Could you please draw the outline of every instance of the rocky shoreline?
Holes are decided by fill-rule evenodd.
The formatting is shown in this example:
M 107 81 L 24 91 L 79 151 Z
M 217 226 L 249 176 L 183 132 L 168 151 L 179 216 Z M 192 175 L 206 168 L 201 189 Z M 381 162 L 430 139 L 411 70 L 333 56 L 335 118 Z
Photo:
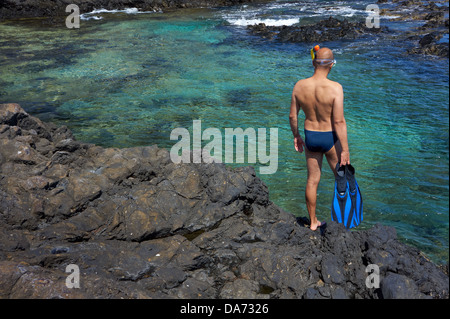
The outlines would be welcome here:
M 220 164 L 175 164 L 171 162 L 168 151 L 155 146 L 120 149 L 108 149 L 77 141 L 67 128 L 43 122 L 27 113 L 18 104 L 0 104 L 0 298 L 228 298 L 303 298 L 307 299 L 384 298 L 449 298 L 448 264 L 445 269 L 435 265 L 416 249 L 398 242 L 395 229 L 379 225 L 365 231 L 346 231 L 343 226 L 332 222 L 321 233 L 312 231 L 304 225 L 304 220 L 282 210 L 269 200 L 268 189 L 251 167 L 232 169 Z M 380 288 L 368 288 L 366 267 L 375 263 L 380 269 Z M 74 265 L 80 270 L 80 288 L 66 287 L 67 267 Z
M 189 8 L 208 7 L 236 5 L 245 3 L 262 2 L 265 0 L 3 0 L 0 4 L 0 20 L 20 18 L 43 17 L 49 18 L 54 17 L 63 17 L 68 15 L 65 11 L 67 5 L 72 4 L 76 4 L 79 8 L 81 13 L 87 13 L 97 9 L 105 9 L 109 10 L 131 8 L 137 8 L 143 11 L 156 11 L 179 8 Z

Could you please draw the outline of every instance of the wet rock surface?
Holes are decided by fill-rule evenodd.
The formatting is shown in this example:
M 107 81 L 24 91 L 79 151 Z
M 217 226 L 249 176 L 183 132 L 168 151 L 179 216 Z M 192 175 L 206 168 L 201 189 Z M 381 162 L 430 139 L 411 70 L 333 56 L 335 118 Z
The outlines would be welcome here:
M 448 37 L 448 32 L 446 33 L 442 31 L 435 31 L 422 35 L 417 36 L 418 38 L 418 42 L 417 46 L 410 49 L 408 51 L 409 54 L 414 54 L 431 55 L 445 58 L 449 58 L 449 43 L 440 43 L 440 40 L 447 34 Z
M 364 22 L 350 22 L 346 19 L 339 19 L 330 17 L 314 24 L 308 25 L 278 26 L 267 26 L 263 23 L 255 25 L 248 26 L 248 28 L 252 33 L 270 39 L 274 39 L 283 42 L 297 42 L 315 43 L 347 39 L 355 39 L 364 35 L 381 33 L 387 31 L 387 27 L 373 28 L 367 28 Z
M 346 231 L 343 226 L 332 222 L 321 232 L 314 232 L 304 226 L 305 221 L 286 212 L 269 201 L 268 189 L 251 167 L 231 169 L 221 164 L 175 164 L 171 162 L 168 151 L 154 146 L 123 149 L 107 149 L 77 141 L 68 129 L 44 122 L 26 113 L 18 104 L 0 104 L 0 298 L 315 298 L 448 298 L 449 283 L 448 274 L 427 259 L 416 249 L 400 243 L 393 228 L 378 225 L 367 231 Z M 380 288 L 367 288 L 366 266 L 374 263 L 379 267 Z M 65 283 L 69 275 L 65 269 L 70 265 L 76 265 L 80 271 L 79 288 L 68 288 Z
M 403 1 L 395 0 L 379 0 L 378 2 L 382 8 L 380 14 L 386 16 L 392 16 L 391 20 L 408 21 L 412 21 L 423 22 L 420 26 L 407 31 L 404 36 L 408 40 L 413 42 L 412 48 L 407 49 L 407 54 L 422 55 L 430 55 L 445 58 L 449 58 L 449 49 L 448 36 L 449 20 L 448 15 L 449 11 L 448 0 L 430 2 L 422 0 L 407 0 Z M 446 35 L 447 41 L 441 41 Z

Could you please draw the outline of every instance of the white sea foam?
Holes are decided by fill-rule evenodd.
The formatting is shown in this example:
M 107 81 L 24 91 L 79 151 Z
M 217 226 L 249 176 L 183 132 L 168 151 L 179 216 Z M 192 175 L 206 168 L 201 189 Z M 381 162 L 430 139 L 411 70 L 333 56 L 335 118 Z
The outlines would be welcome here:
M 243 18 L 237 18 L 232 19 L 232 18 L 227 19 L 228 22 L 233 25 L 240 26 L 245 26 L 258 24 L 263 23 L 268 26 L 289 26 L 294 24 L 299 23 L 300 19 L 298 18 L 275 19 L 265 19 L 251 18 L 247 18 L 241 17 Z
M 299 23 L 302 18 L 317 17 L 324 17 L 331 16 L 340 17 L 367 16 L 367 12 L 361 8 L 357 9 L 351 6 L 345 4 L 341 1 L 333 2 L 333 6 L 329 1 L 321 6 L 314 2 L 285 2 L 268 4 L 263 6 L 254 7 L 250 6 L 243 9 L 242 6 L 239 12 L 234 11 L 230 11 L 225 14 L 222 14 L 222 18 L 232 25 L 239 26 L 245 26 L 263 23 L 269 26 L 289 26 Z M 283 15 L 284 9 L 288 11 Z M 298 14 L 293 13 L 298 11 Z
M 89 14 L 89 16 L 86 14 L 81 14 L 80 17 L 81 20 L 101 20 L 102 18 L 103 17 L 95 16 L 90 16 Z
M 336 2 L 327 1 L 319 6 L 316 2 L 281 2 L 277 3 L 273 3 L 257 7 L 251 6 L 240 7 L 239 11 L 231 10 L 221 14 L 222 18 L 232 25 L 237 26 L 245 26 L 263 23 L 269 26 L 289 26 L 299 23 L 304 18 L 314 18 L 321 17 L 326 18 L 330 16 L 346 18 L 357 17 L 366 18 L 368 14 L 363 5 L 366 2 L 357 1 L 351 5 L 343 1 L 334 1 Z M 399 16 L 386 16 L 384 15 L 379 18 L 386 19 L 394 19 Z
M 337 7 L 325 7 L 315 10 L 316 15 L 331 15 L 329 14 L 346 17 L 351 17 L 355 15 L 356 14 L 366 14 L 366 12 L 364 11 L 355 9 L 348 6 L 341 6 Z
M 263 23 L 269 26 L 289 26 L 300 22 L 300 16 L 294 13 L 297 9 L 300 10 L 301 4 L 294 2 L 289 2 L 287 3 L 273 3 L 260 6 L 261 5 L 255 6 L 250 5 L 242 6 L 237 10 L 231 10 L 221 13 L 222 18 L 232 25 L 239 26 L 245 26 Z M 290 10 L 290 12 L 283 13 L 285 10 Z
M 269 10 L 276 9 L 282 9 L 296 7 L 300 7 L 301 5 L 300 3 L 292 2 L 294 3 L 291 2 L 287 3 L 278 3 L 268 4 L 265 8 Z
M 118 9 L 109 10 L 107 9 L 95 9 L 91 12 L 80 15 L 81 20 L 90 20 L 92 19 L 97 20 L 101 20 L 102 18 L 103 17 L 97 15 L 107 13 L 113 14 L 117 13 L 134 14 L 135 14 L 153 13 L 157 11 L 141 11 L 140 12 L 138 8 L 127 8 L 122 10 Z
M 396 19 L 402 17 L 399 15 L 381 15 L 380 18 L 383 19 Z

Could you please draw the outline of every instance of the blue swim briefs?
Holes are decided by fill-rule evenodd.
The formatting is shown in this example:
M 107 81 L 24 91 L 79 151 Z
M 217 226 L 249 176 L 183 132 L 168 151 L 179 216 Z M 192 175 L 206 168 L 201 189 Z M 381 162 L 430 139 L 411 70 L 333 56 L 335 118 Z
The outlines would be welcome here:
M 337 135 L 335 131 L 328 131 L 324 132 L 320 131 L 310 131 L 305 129 L 305 144 L 308 150 L 312 152 L 318 152 L 325 153 L 329 151 L 334 145 L 338 140 Z

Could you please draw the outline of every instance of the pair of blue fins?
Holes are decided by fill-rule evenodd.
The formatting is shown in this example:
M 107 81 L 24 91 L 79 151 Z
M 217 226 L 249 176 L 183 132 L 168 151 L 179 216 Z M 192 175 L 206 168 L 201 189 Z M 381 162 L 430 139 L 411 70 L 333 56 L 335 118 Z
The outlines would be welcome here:
M 335 186 L 331 212 L 332 220 L 343 224 L 348 229 L 358 226 L 363 221 L 363 201 L 359 187 L 355 177 L 355 170 L 353 166 L 349 164 L 341 167 L 339 162 L 336 167 L 336 171 Z

